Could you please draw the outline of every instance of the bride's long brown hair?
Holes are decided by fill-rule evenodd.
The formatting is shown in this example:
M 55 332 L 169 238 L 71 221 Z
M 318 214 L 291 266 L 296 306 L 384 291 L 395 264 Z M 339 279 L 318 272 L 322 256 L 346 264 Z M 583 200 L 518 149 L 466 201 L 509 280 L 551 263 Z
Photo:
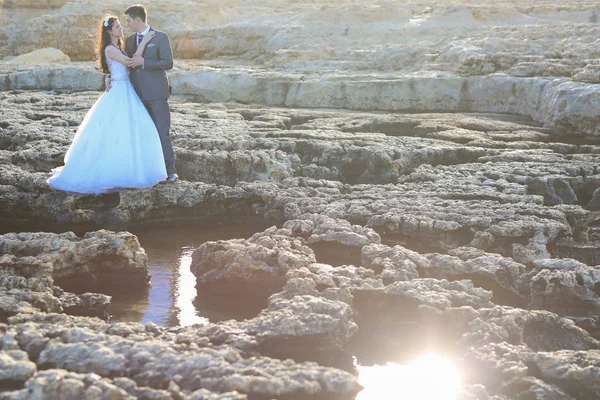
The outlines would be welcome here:
M 98 34 L 98 42 L 96 48 L 98 59 L 98 67 L 104 74 L 109 74 L 109 70 L 106 58 L 105 50 L 108 45 L 112 44 L 111 36 L 109 32 L 112 28 L 114 23 L 119 19 L 113 16 L 107 16 L 100 22 Z M 118 47 L 121 51 L 122 47 L 122 40 L 120 37 L 118 40 Z M 105 25 L 105 21 L 107 21 L 106 27 Z

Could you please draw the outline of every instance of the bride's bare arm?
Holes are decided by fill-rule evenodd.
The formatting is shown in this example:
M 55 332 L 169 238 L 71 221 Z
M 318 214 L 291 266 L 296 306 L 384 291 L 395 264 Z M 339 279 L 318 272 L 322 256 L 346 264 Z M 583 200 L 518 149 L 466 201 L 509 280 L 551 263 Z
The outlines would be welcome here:
M 110 45 L 106 47 L 105 52 L 107 58 L 114 60 L 122 64 L 126 64 L 127 62 L 131 60 L 132 59 L 128 57 L 124 54 L 118 49 L 114 46 Z
M 107 58 L 109 58 L 123 64 L 128 65 L 126 64 L 134 58 L 128 57 L 115 47 L 116 46 L 108 45 L 105 50 Z M 141 56 L 148 42 L 154 37 L 155 33 L 154 31 L 149 31 L 143 38 L 133 56 Z
M 138 47 L 135 53 L 133 54 L 131 59 L 126 65 L 131 68 L 140 67 L 144 68 L 145 61 L 142 54 L 147 44 L 155 35 L 155 31 L 149 31 L 143 38 Z
M 145 35 L 144 35 L 142 40 L 139 45 L 136 51 L 133 55 L 133 57 L 137 56 L 141 56 L 148 42 L 155 36 L 155 32 L 154 31 L 150 31 Z

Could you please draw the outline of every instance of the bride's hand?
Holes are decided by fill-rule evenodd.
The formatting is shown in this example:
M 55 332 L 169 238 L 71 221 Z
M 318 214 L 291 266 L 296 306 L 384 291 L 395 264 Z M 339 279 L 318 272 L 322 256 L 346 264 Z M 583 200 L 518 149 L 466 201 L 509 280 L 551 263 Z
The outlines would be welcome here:
M 147 44 L 155 35 L 155 31 L 149 31 L 148 33 L 144 35 L 142 40 L 140 44 L 140 46 Z

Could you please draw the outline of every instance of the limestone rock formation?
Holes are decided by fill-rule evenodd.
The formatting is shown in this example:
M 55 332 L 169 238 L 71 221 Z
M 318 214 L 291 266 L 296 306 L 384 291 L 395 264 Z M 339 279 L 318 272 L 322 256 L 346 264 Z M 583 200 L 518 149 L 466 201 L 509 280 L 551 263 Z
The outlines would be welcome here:
M 319 366 L 314 363 L 295 363 L 290 360 L 283 361 L 265 357 L 242 358 L 240 351 L 230 345 L 210 346 L 199 346 L 194 343 L 176 342 L 173 333 L 152 324 L 134 328 L 135 333 L 112 327 L 98 320 L 52 314 L 13 317 L 5 328 L 5 336 L 10 335 L 41 365 L 48 369 L 53 367 L 59 369 L 35 377 L 27 384 L 33 386 L 46 376 L 60 375 L 76 373 L 69 385 L 60 385 L 53 390 L 70 390 L 87 391 L 92 384 L 101 386 L 90 390 L 103 392 L 108 391 L 119 393 L 123 390 L 133 395 L 160 393 L 167 398 L 198 398 L 202 394 L 219 393 L 219 398 L 238 398 L 226 392 L 236 391 L 251 396 L 299 397 L 304 396 L 352 396 L 358 389 L 355 378 L 347 372 Z M 157 386 L 169 390 L 156 392 Z M 112 377 L 107 380 L 102 375 Z
M 65 62 L 69 62 L 70 58 L 59 50 L 51 48 L 45 48 L 43 49 L 36 50 L 26 54 L 22 54 L 16 57 L 12 58 L 8 61 L 9 63 L 20 64 L 47 64 Z
M 341 108 L 361 110 L 408 111 L 496 112 L 524 115 L 555 128 L 598 135 L 599 97 L 597 86 L 598 53 L 594 49 L 598 31 L 597 22 L 599 10 L 593 1 L 581 0 L 559 7 L 542 0 L 496 2 L 451 0 L 442 3 L 433 1 L 399 3 L 346 0 L 334 3 L 323 1 L 293 3 L 277 0 L 268 0 L 259 5 L 228 1 L 216 5 L 210 1 L 179 2 L 150 1 L 146 3 L 151 25 L 169 33 L 177 63 L 170 75 L 175 93 L 191 95 L 203 101 L 257 103 L 273 106 Z M 68 66 L 51 69 L 29 69 L 17 78 L 10 69 L 0 68 L 1 89 L 58 88 L 72 90 L 101 89 L 102 83 L 99 73 L 94 80 L 87 70 L 94 58 L 95 31 L 105 14 L 120 16 L 129 3 L 112 0 L 97 3 L 90 0 L 70 3 L 58 0 L 33 4 L 28 1 L 2 3 L 0 57 L 15 56 L 48 47 L 57 48 L 75 61 L 88 61 L 86 68 Z M 54 78 L 66 74 L 76 78 L 69 81 Z M 173 9 L 186 11 L 174 14 Z M 27 24 L 18 23 L 26 17 Z
M 41 232 L 37 233 L 8 233 L 0 236 L 0 298 L 0 316 L 2 320 L 21 312 L 64 312 L 75 315 L 90 315 L 103 317 L 110 302 L 110 296 L 97 293 L 82 293 L 86 288 L 97 289 L 109 285 L 113 287 L 126 285 L 131 288 L 147 286 L 148 280 L 145 252 L 140 246 L 135 236 L 125 232 L 117 233 L 106 231 L 100 231 L 88 234 L 81 238 L 70 232 L 59 234 Z M 78 294 L 66 292 L 63 288 L 79 291 Z M 54 286 L 55 282 L 62 287 Z
M 543 0 L 379 2 L 356 0 L 295 2 L 287 1 L 147 1 L 151 26 L 169 33 L 176 60 L 169 75 L 173 88 L 171 129 L 180 180 L 174 184 L 97 196 L 77 196 L 48 188 L 48 173 L 60 164 L 84 115 L 102 93 L 104 82 L 94 60 L 94 30 L 108 12 L 120 16 L 128 4 L 118 1 L 0 0 L 0 118 L 0 373 L 1 399 L 52 398 L 252 399 L 353 399 L 360 389 L 352 356 L 372 365 L 434 349 L 449 355 L 464 376 L 460 399 L 600 399 L 600 318 L 600 168 L 599 5 L 589 0 L 560 3 Z M 148 282 L 146 253 L 132 232 L 186 226 L 201 231 L 216 223 L 241 223 L 260 219 L 262 227 L 250 236 L 197 243 L 190 265 L 201 293 L 210 292 L 258 307 L 243 318 L 167 327 L 133 322 L 108 323 L 81 315 L 104 316 L 111 298 L 96 281 L 143 291 Z M 66 54 L 73 62 L 22 63 L 18 60 L 47 47 Z
M 135 236 L 127 232 L 116 233 L 108 231 L 97 231 L 86 234 L 81 238 L 70 232 L 60 234 L 46 233 L 10 233 L 0 236 L 0 249 L 3 255 L 3 263 L 6 268 L 28 271 L 16 274 L 29 274 L 32 270 L 42 276 L 49 272 L 49 276 L 55 280 L 92 280 L 96 281 L 109 280 L 111 285 L 119 285 L 119 281 L 112 278 L 120 277 L 124 274 L 128 276 L 127 286 L 144 285 L 148 282 L 146 263 L 147 257 Z

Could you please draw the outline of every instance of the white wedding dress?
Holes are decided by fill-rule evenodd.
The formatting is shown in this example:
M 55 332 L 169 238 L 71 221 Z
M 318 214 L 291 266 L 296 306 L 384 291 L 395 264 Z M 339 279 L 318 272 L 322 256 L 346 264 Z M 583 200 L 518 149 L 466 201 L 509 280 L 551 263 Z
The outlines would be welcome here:
M 114 60 L 107 59 L 112 79 L 112 87 L 108 92 L 104 92 L 88 112 L 78 129 L 64 159 L 65 165 L 52 170 L 52 175 L 47 181 L 51 187 L 64 191 L 85 194 L 98 194 L 116 191 L 126 188 L 141 188 L 150 187 L 163 180 L 167 177 L 162 149 L 159 136 L 153 121 L 129 80 L 127 67 Z

